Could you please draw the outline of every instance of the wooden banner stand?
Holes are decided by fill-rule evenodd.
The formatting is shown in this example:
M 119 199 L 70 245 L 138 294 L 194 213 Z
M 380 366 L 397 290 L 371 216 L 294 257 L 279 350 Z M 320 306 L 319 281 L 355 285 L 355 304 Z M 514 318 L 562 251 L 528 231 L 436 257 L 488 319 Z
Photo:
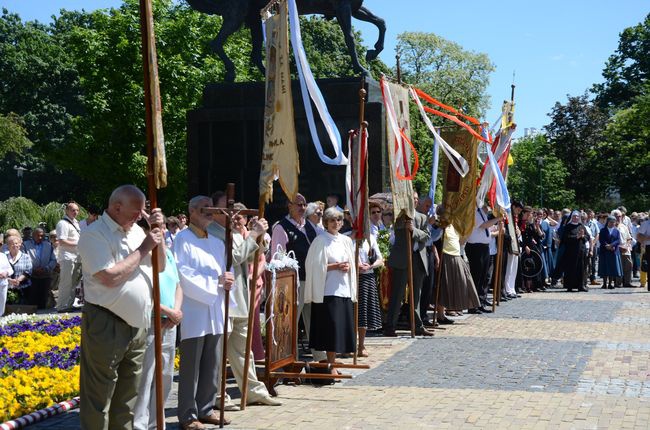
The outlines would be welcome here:
M 276 272 L 275 287 L 271 287 L 273 275 L 268 269 L 265 273 L 265 281 L 267 300 L 264 314 L 267 318 L 265 343 L 266 347 L 266 357 L 264 363 L 264 375 L 260 378 L 265 384 L 270 394 L 276 397 L 277 393 L 274 388 L 279 379 L 283 378 L 324 379 L 351 379 L 352 375 L 337 375 L 313 373 L 308 374 L 301 372 L 302 369 L 317 368 L 321 369 L 346 368 L 369 369 L 368 365 L 336 363 L 336 364 L 298 361 L 297 340 L 298 314 L 297 299 L 298 295 L 297 284 L 297 273 L 293 270 L 285 270 Z

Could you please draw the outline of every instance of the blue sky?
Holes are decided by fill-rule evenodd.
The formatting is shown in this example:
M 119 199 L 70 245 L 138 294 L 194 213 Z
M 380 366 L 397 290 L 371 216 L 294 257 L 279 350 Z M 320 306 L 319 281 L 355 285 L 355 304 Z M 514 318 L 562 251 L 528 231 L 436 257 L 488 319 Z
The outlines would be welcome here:
M 492 74 L 488 93 L 491 97 L 491 106 L 486 119 L 491 122 L 498 117 L 502 100 L 509 98 L 512 79 L 515 71 L 518 134 L 522 134 L 524 128 L 535 127 L 539 129 L 549 122 L 547 115 L 556 101 L 566 102 L 566 95 L 580 95 L 593 84 L 602 80 L 601 72 L 606 60 L 616 49 L 619 34 L 624 28 L 639 24 L 650 11 L 650 2 L 646 0 L 620 0 L 616 2 L 601 0 L 549 0 L 545 1 L 507 0 L 488 2 L 475 0 L 457 1 L 411 0 L 365 0 L 366 7 L 387 21 L 387 29 L 385 49 L 380 58 L 389 65 L 394 66 L 396 36 L 403 31 L 417 31 L 432 32 L 460 44 L 464 49 L 487 53 L 497 70 Z M 120 0 L 0 0 L 0 6 L 20 14 L 23 19 L 46 22 L 62 8 L 73 10 L 84 8 L 88 10 L 121 5 Z M 374 44 L 377 30 L 371 25 L 354 21 L 355 27 L 361 30 L 365 43 L 370 46 Z

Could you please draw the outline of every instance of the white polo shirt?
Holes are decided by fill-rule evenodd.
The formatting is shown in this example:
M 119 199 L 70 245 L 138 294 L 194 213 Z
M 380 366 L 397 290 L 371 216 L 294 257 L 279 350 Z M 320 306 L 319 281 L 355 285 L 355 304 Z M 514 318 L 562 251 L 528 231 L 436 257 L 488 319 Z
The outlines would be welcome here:
M 80 237 L 80 227 L 79 222 L 75 219 L 71 220 L 67 215 L 57 223 L 56 228 L 57 238 L 71 241 L 78 242 Z M 59 242 L 59 255 L 66 260 L 76 260 L 78 257 L 78 246 L 72 246 Z
M 488 216 L 480 209 L 476 208 L 474 212 L 475 216 L 475 220 L 474 227 L 470 235 L 467 240 L 467 243 L 478 244 L 476 243 L 485 244 L 489 244 L 491 238 L 489 232 L 489 228 L 479 228 L 479 226 L 488 220 Z
M 78 246 L 81 257 L 84 282 L 84 295 L 85 301 L 105 308 L 116 314 L 130 325 L 137 328 L 147 328 L 150 324 L 153 306 L 151 293 L 152 289 L 152 274 L 151 255 L 145 256 L 141 261 L 140 265 L 122 285 L 110 288 L 103 285 L 93 275 L 114 266 L 136 250 L 142 243 L 146 236 L 142 228 L 134 224 L 129 231 L 124 231 L 105 211 L 102 216 L 82 232 Z

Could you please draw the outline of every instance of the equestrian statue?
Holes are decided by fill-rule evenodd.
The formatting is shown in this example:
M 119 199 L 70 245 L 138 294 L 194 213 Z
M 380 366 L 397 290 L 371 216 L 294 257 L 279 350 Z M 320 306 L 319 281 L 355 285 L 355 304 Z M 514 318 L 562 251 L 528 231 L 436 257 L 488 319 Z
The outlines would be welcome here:
M 215 40 L 211 42 L 211 47 L 223 62 L 226 70 L 225 78 L 226 82 L 234 82 L 236 74 L 234 63 L 229 59 L 223 47 L 228 37 L 245 25 L 250 28 L 252 39 L 251 63 L 258 67 L 260 71 L 264 74 L 264 65 L 262 59 L 263 32 L 260 10 L 265 7 L 269 0 L 186 0 L 191 7 L 200 12 L 223 17 L 222 26 Z M 363 6 L 363 0 L 296 0 L 298 9 L 300 15 L 320 14 L 328 18 L 336 17 L 345 38 L 345 42 L 352 61 L 352 65 L 355 72 L 369 76 L 369 71 L 360 64 L 355 47 L 353 30 L 351 21 L 352 17 L 356 19 L 374 24 L 379 30 L 379 35 L 373 49 L 368 50 L 366 54 L 366 60 L 370 61 L 376 58 L 383 49 L 386 26 L 384 20 L 376 16 Z

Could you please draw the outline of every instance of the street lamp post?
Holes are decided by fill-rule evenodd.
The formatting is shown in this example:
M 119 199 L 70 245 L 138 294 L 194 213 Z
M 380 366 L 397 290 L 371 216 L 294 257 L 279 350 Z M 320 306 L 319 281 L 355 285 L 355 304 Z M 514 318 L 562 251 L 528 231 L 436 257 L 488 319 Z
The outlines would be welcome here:
M 14 170 L 16 170 L 18 179 L 19 181 L 19 196 L 22 197 L 22 181 L 24 172 L 29 170 L 21 166 L 13 166 Z
M 544 157 L 540 156 L 538 157 L 537 158 L 538 169 L 539 179 L 539 183 L 540 203 L 540 208 L 544 207 L 543 206 L 543 186 L 542 173 L 542 169 L 544 161 Z

